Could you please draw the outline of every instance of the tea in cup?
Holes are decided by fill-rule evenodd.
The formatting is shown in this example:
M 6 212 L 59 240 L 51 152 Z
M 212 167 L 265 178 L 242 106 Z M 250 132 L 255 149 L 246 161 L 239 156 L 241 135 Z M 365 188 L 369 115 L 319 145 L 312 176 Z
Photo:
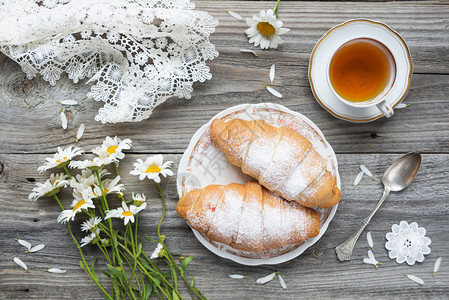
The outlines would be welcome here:
M 393 56 L 389 49 L 382 43 L 371 38 L 365 38 L 363 37 L 350 40 L 342 44 L 334 53 L 330 59 L 328 66 L 327 78 L 329 86 L 333 93 L 339 100 L 348 105 L 355 107 L 362 108 L 376 105 L 379 110 L 388 118 L 392 116 L 394 112 L 390 105 L 386 101 L 389 92 L 393 86 L 396 76 L 396 64 Z

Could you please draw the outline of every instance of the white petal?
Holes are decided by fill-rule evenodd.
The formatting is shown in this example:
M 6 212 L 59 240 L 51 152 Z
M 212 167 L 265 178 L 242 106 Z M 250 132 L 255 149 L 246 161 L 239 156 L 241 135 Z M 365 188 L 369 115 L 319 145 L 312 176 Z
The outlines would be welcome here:
M 78 103 L 78 101 L 74 100 L 64 100 L 60 102 L 61 104 L 66 105 L 77 105 Z
M 264 284 L 274 279 L 276 275 L 276 272 L 274 272 L 270 274 L 261 278 L 260 278 L 255 281 L 259 284 Z
M 266 88 L 270 93 L 276 97 L 281 98 L 282 98 L 282 94 L 277 91 L 274 89 L 270 87 L 266 86 Z
M 63 129 L 67 129 L 67 119 L 65 113 L 62 111 L 60 114 L 61 124 Z
M 17 242 L 28 249 L 29 251 L 31 247 L 31 244 L 28 242 L 24 240 L 18 239 L 16 239 Z
M 372 251 L 373 250 L 368 250 L 368 256 L 371 260 L 375 260 L 375 257 Z
M 372 178 L 374 181 L 375 179 L 373 175 L 369 170 L 367 167 L 362 164 L 361 166 L 360 164 L 360 169 L 368 176 Z
M 281 286 L 283 289 L 287 289 L 287 287 L 283 279 L 279 273 L 278 275 L 279 281 Z
M 368 232 L 366 238 L 367 236 L 367 239 L 368 243 L 372 250 L 373 248 L 373 240 L 370 232 Z
M 377 262 L 378 261 L 367 258 L 364 258 L 363 261 L 363 262 L 367 264 L 371 264 L 375 265 Z
M 154 259 L 159 257 L 159 254 L 162 249 L 163 249 L 163 245 L 159 243 L 158 244 L 153 253 L 151 254 L 150 259 Z
M 356 177 L 354 181 L 353 186 L 354 188 L 357 184 L 358 185 L 362 178 L 364 174 L 364 173 L 362 170 Z
M 433 277 L 434 275 L 435 277 L 435 275 L 439 268 L 442 260 L 442 257 L 439 257 L 436 261 L 434 267 Z
M 79 127 L 76 138 L 76 142 L 81 138 L 84 133 L 85 127 L 86 126 L 82 123 Z
M 255 51 L 247 49 L 240 49 L 240 52 L 247 53 L 251 53 L 255 56 L 258 57 L 258 55 Z
M 242 279 L 247 278 L 247 276 L 236 274 L 229 274 L 229 277 L 235 279 Z
M 241 21 L 243 20 L 242 16 L 241 16 L 238 14 L 232 11 L 228 10 L 225 11 L 231 16 L 237 20 Z
M 14 262 L 21 267 L 26 270 L 28 270 L 28 269 L 24 262 L 18 258 L 16 257 L 14 257 Z
M 425 284 L 424 283 L 424 281 L 420 278 L 416 276 L 413 275 L 403 274 L 411 280 L 421 285 Z
M 394 108 L 396 109 L 400 109 L 405 108 L 409 106 L 410 106 L 410 104 L 400 103 Z
M 46 272 L 53 273 L 62 274 L 67 272 L 68 271 L 56 268 L 52 268 L 45 271 L 48 271 Z
M 270 69 L 270 82 L 272 85 L 274 80 L 275 74 L 275 64 L 273 64 Z
M 45 245 L 44 244 L 40 244 L 38 245 L 33 247 L 27 252 L 36 252 L 43 249 L 44 247 L 45 249 Z

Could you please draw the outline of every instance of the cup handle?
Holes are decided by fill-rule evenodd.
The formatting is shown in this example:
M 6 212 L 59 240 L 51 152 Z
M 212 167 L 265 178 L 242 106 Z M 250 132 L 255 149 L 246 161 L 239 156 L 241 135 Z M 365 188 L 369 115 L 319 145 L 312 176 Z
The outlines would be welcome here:
M 386 118 L 391 118 L 389 117 L 393 116 L 394 112 L 391 106 L 384 100 L 376 105 L 377 107 L 382 113 Z

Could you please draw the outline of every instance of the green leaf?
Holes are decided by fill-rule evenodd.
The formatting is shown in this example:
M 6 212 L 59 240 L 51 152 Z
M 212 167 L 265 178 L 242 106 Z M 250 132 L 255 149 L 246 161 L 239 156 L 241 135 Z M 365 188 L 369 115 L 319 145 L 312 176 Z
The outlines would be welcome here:
M 190 256 L 186 258 L 182 261 L 180 268 L 181 270 L 181 274 L 185 274 L 185 270 L 186 270 L 188 264 L 192 261 L 194 257 L 192 256 Z
M 124 280 L 126 283 L 127 281 L 127 279 L 123 272 L 119 271 L 117 268 L 109 264 L 106 264 L 109 270 L 112 274 L 113 275 L 118 278 Z
M 173 300 L 179 300 L 180 298 L 179 299 L 178 295 L 174 289 L 173 292 Z
M 101 270 L 102 273 L 106 276 L 110 278 L 112 278 L 112 277 L 111 273 L 108 272 L 104 270 Z
M 193 276 L 191 282 L 191 286 L 193 289 L 194 285 L 195 280 Z
M 145 238 L 151 242 L 160 242 L 156 239 L 154 239 L 149 237 L 145 235 Z
M 171 272 L 165 272 L 161 274 L 163 275 L 162 276 L 165 278 L 169 278 L 171 276 Z
M 95 281 L 98 281 L 98 277 L 95 272 L 95 265 L 96 259 L 94 259 L 91 265 L 91 270 L 92 276 L 93 276 Z
M 124 299 L 123 291 L 121 286 L 118 280 L 114 278 L 111 279 L 112 283 L 113 289 L 116 295 L 115 299 Z
M 139 257 L 142 251 L 142 243 L 140 243 L 138 247 L 138 251 L 137 252 L 136 257 Z
M 171 268 L 171 277 L 173 281 L 174 285 L 174 287 L 177 291 L 178 287 L 178 276 L 176 270 L 173 268 Z
M 143 298 L 145 299 L 145 300 L 149 298 L 153 290 L 153 285 L 149 279 L 147 278 L 146 277 L 145 284 L 145 293 Z

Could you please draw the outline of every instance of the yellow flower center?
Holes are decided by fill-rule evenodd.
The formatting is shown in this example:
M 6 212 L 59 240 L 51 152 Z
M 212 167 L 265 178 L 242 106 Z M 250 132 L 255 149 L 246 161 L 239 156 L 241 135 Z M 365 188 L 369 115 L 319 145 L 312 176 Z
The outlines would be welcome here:
M 153 166 L 148 167 L 146 171 L 144 172 L 147 173 L 157 173 L 161 171 L 161 168 L 155 165 L 151 165 Z
M 127 216 L 128 217 L 132 215 L 132 212 L 130 211 L 125 211 L 121 214 L 124 216 Z
M 272 25 L 268 22 L 259 22 L 257 26 L 258 31 L 264 35 L 269 36 L 273 35 L 276 31 L 276 30 L 273 25 Z
M 83 198 L 82 200 L 78 201 L 74 207 L 73 206 L 73 211 L 75 211 L 80 207 L 85 204 L 85 200 Z
M 109 155 L 113 154 L 118 147 L 119 146 L 110 146 L 107 150 L 107 151 L 109 154 Z
M 59 160 L 55 160 L 57 161 L 55 162 L 62 163 L 62 161 L 58 159 Z M 63 157 L 64 162 L 68 157 Z

